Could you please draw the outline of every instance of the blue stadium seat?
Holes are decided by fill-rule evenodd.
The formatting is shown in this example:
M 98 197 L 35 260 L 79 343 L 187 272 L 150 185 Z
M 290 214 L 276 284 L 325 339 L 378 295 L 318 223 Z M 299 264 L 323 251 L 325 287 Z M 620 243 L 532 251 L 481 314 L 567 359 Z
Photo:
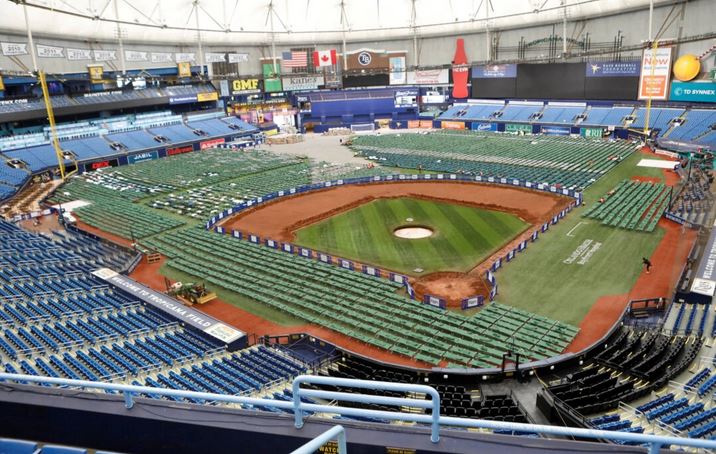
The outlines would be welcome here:
M 10 439 L 6 438 L 0 438 L 0 453 L 5 454 L 33 454 L 37 452 L 38 444 L 35 442 L 23 440 Z
M 88 453 L 86 449 L 70 447 L 66 446 L 54 445 L 44 445 L 41 450 L 41 454 L 84 454 Z

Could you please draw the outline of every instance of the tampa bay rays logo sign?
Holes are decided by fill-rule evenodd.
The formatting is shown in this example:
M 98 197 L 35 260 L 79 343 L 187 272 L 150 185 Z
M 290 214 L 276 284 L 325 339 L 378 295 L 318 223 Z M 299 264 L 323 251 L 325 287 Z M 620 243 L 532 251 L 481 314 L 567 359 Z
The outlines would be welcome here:
M 360 65 L 366 66 L 370 64 L 372 60 L 372 57 L 370 53 L 365 51 L 363 51 L 359 53 L 358 57 L 358 61 Z

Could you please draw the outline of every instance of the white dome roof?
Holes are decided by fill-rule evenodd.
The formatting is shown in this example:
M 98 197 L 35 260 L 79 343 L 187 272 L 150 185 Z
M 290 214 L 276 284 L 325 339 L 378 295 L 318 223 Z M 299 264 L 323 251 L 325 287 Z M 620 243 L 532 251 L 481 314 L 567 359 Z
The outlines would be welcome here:
M 312 43 L 341 41 L 344 24 L 348 41 L 371 41 L 412 36 L 414 24 L 418 36 L 456 35 L 485 29 L 486 7 L 490 4 L 488 24 L 490 29 L 525 27 L 561 21 L 565 12 L 570 21 L 646 7 L 650 0 L 566 0 L 567 6 L 563 7 L 563 0 L 177 0 L 116 0 L 123 37 L 129 42 L 156 43 L 187 43 L 196 41 L 196 14 L 197 10 L 203 42 L 215 45 L 234 45 L 264 43 L 269 42 L 272 17 L 277 43 Z M 107 40 L 116 39 L 114 0 L 26 0 L 32 28 L 37 35 L 62 36 L 84 39 Z M 15 33 L 26 33 L 22 6 L 10 0 L 1 0 L 3 13 L 0 17 L 0 30 Z M 654 3 L 665 3 L 669 0 L 659 0 Z

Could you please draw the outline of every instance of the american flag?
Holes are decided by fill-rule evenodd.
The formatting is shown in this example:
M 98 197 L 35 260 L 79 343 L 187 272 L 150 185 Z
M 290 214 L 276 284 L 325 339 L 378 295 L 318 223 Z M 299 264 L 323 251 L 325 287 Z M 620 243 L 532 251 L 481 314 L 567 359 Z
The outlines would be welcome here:
M 282 52 L 282 65 L 287 68 L 303 68 L 307 66 L 307 52 L 303 51 L 293 51 L 289 52 Z

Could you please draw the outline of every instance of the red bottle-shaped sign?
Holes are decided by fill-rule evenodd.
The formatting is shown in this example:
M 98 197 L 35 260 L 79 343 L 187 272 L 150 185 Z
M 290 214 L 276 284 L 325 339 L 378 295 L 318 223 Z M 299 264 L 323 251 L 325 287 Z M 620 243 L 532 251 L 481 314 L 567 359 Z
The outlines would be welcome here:
M 468 98 L 468 91 L 467 84 L 468 82 L 469 68 L 467 64 L 467 58 L 464 46 L 464 41 L 462 38 L 458 38 L 456 44 L 456 50 L 452 64 L 453 88 L 452 94 L 453 98 Z

